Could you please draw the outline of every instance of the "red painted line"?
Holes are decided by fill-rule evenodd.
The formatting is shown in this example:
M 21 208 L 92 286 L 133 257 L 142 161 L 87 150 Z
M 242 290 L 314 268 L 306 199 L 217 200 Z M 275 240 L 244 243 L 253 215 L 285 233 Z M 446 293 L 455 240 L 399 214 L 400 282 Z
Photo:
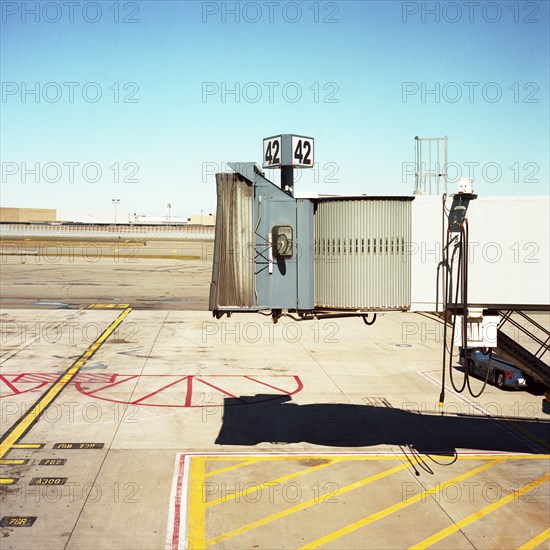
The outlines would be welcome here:
M 28 382 L 40 382 L 45 383 L 58 381 L 57 380 L 62 373 L 46 373 L 42 374 L 38 373 L 24 373 L 25 380 L 23 381 Z
M 177 550 L 179 545 L 181 513 L 181 505 L 182 491 L 184 468 L 185 455 L 182 455 L 179 460 L 178 469 L 175 500 L 174 515 L 174 527 L 172 539 L 172 548 Z
M 267 379 L 279 380 L 290 383 L 288 389 L 260 380 L 254 376 L 242 375 L 211 374 L 195 375 L 157 374 L 79 373 L 71 382 L 81 394 L 97 399 L 115 403 L 122 403 L 146 406 L 179 408 L 224 407 L 227 403 L 197 404 L 193 404 L 193 391 L 196 387 L 194 380 L 202 383 L 221 395 L 235 399 L 239 403 L 232 403 L 231 406 L 248 403 L 236 395 L 209 381 L 213 378 L 221 378 L 222 384 L 224 378 L 232 380 L 243 379 L 275 391 L 278 395 L 271 396 L 261 402 L 277 399 L 281 395 L 293 395 L 301 391 L 304 386 L 299 376 L 287 374 L 283 375 L 268 375 Z M 0 382 L 7 386 L 0 396 L 2 398 L 37 390 L 58 379 L 60 373 L 22 373 L 18 374 L 0 374 Z M 109 396 L 109 390 L 127 382 L 138 380 L 142 378 L 154 385 L 162 381 L 170 381 L 153 391 L 131 402 L 115 398 Z M 151 398 L 167 389 L 186 380 L 186 389 L 176 396 L 180 404 L 153 403 Z M 291 382 L 295 383 L 295 389 L 290 389 Z M 83 389 L 88 385 L 92 385 L 92 389 Z
M 18 389 L 9 382 L 8 381 L 4 375 L 0 375 L 0 380 L 4 382 L 4 383 L 14 392 L 12 393 L 16 395 L 21 393 Z
M 173 382 L 170 383 L 151 393 L 144 396 L 132 402 L 135 405 L 144 400 L 157 394 L 166 389 L 183 381 L 187 378 L 188 378 L 188 374 L 182 378 Z
M 187 381 L 187 389 L 186 398 L 184 406 L 186 407 L 190 407 L 191 406 L 192 394 L 192 386 L 193 378 L 192 376 L 188 376 Z
M 8 376 L 14 376 L 12 375 L 4 375 L 1 377 L 7 386 L 9 386 L 13 393 L 0 393 L 0 398 L 10 397 L 14 395 L 20 395 L 32 391 L 37 390 L 45 386 L 48 382 L 34 380 L 29 382 L 22 381 L 21 384 L 35 384 L 31 387 L 27 387 L 21 390 L 8 381 Z M 24 375 L 20 375 L 19 378 Z M 14 380 L 11 381 L 14 383 Z
M 283 389 L 266 383 L 256 379 L 251 376 L 246 375 L 243 377 L 253 381 L 275 390 L 283 393 L 287 395 L 293 395 L 303 389 L 303 384 L 298 376 L 294 375 L 294 378 L 297 383 L 297 389 L 292 392 L 288 392 Z
M 111 383 L 115 380 L 118 375 L 117 374 L 97 373 L 79 373 L 74 379 L 84 383 Z
M 230 393 L 229 393 L 222 389 L 216 386 L 198 378 L 197 377 L 197 381 L 202 383 L 215 389 L 221 393 L 222 393 L 228 396 L 240 400 L 238 401 L 242 401 L 241 399 L 234 395 Z
M 84 383 L 89 383 L 91 382 L 79 381 L 74 383 L 77 389 L 86 395 L 92 395 L 97 392 L 107 388 L 111 388 L 117 385 L 139 377 L 139 375 L 126 375 L 129 377 L 123 378 L 123 376 L 125 375 L 120 375 L 122 379 L 116 382 L 111 383 L 91 391 L 83 390 L 80 385 Z M 119 376 L 117 375 L 113 375 L 113 377 Z

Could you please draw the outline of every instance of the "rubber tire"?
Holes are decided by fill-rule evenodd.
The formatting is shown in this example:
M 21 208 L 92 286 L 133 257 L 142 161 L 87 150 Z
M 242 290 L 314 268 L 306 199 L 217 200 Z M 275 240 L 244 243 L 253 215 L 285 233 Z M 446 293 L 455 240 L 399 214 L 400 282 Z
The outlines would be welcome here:
M 505 385 L 505 376 L 503 372 L 499 371 L 498 371 L 496 375 L 496 385 L 500 390 L 504 389 Z

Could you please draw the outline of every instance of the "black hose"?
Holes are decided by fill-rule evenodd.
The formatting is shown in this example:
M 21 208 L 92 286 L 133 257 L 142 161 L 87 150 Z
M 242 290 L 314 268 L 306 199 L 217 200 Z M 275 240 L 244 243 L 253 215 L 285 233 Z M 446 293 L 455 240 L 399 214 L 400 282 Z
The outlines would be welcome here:
M 468 388 L 469 392 L 472 397 L 476 398 L 480 397 L 483 393 L 487 384 L 489 376 L 492 356 L 492 349 L 490 349 L 489 354 L 489 364 L 488 364 L 486 377 L 480 391 L 476 394 L 473 391 L 471 387 L 469 377 L 468 380 Z
M 368 315 L 363 315 L 362 318 L 365 324 L 369 326 L 373 325 L 375 322 L 377 318 L 377 314 L 375 312 L 371 321 L 367 321 Z
M 457 243 L 454 248 L 453 253 L 451 257 L 449 273 L 449 283 L 447 284 L 448 290 L 447 289 L 448 294 L 447 303 L 448 303 L 450 297 L 451 302 L 452 300 L 453 276 L 452 271 L 455 260 L 455 255 L 460 252 L 460 243 Z M 453 335 L 453 339 L 451 342 L 451 346 L 449 347 L 446 340 L 445 340 L 444 344 L 446 348 L 448 353 L 452 356 L 453 351 L 452 350 L 454 343 L 454 332 Z M 458 237 L 453 237 L 450 242 L 451 243 Z M 454 313 L 456 317 L 456 308 Z
M 458 295 L 461 287 L 463 291 L 463 266 L 464 262 L 463 253 L 463 245 L 462 230 L 459 242 L 459 254 L 457 272 L 456 290 L 454 304 L 454 317 L 452 325 L 451 342 L 451 348 L 449 354 L 449 371 L 451 384 L 455 392 L 462 393 L 466 386 L 467 382 L 466 378 L 468 370 L 466 371 L 461 388 L 459 389 L 455 384 L 453 377 L 452 354 L 452 347 L 454 343 L 454 338 L 455 332 L 457 311 Z M 465 319 L 463 319 L 463 330 L 464 326 Z M 453 267 L 451 263 L 451 272 Z M 462 349 L 466 349 L 465 345 Z
M 442 264 L 443 270 L 443 286 L 442 290 L 443 298 L 442 297 L 444 327 L 443 334 L 443 363 L 441 385 L 441 389 L 439 399 L 439 406 L 442 407 L 444 403 L 445 397 L 446 350 L 447 315 L 447 308 L 448 304 L 447 300 L 448 290 L 447 286 L 449 281 L 448 251 L 449 241 L 449 232 L 447 229 L 447 235 L 446 244 L 444 247 L 445 233 L 445 210 L 446 194 L 443 194 L 442 201 L 442 238 L 441 242 L 442 250 L 442 258 L 441 263 L 438 267 L 437 276 L 438 277 L 436 287 L 436 311 L 438 310 L 439 298 L 438 294 L 439 284 L 439 269 Z
M 468 293 L 468 249 L 467 232 L 466 228 L 467 224 L 466 219 L 461 227 L 462 245 L 462 272 L 461 276 L 462 288 L 461 298 L 462 302 L 462 337 L 461 341 L 463 350 L 468 350 L 468 326 L 466 321 L 468 317 L 468 309 L 467 307 L 468 301 L 467 297 Z M 465 359 L 465 379 L 468 380 L 469 372 L 469 361 Z

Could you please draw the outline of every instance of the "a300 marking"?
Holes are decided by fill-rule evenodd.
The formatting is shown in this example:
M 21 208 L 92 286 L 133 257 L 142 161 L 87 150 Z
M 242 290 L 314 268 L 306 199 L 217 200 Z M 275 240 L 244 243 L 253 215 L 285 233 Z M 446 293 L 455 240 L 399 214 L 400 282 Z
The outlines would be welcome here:
M 68 479 L 67 477 L 36 477 L 31 479 L 29 485 L 65 485 Z

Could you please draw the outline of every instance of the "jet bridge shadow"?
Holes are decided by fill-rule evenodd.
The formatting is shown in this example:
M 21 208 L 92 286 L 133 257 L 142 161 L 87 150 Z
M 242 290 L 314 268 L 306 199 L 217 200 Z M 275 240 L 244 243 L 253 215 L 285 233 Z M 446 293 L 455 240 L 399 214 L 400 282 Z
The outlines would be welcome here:
M 339 447 L 369 447 L 379 445 L 390 445 L 406 447 L 417 452 L 427 454 L 455 455 L 458 449 L 474 450 L 482 452 L 543 453 L 550 452 L 543 440 L 549 432 L 550 421 L 535 419 L 511 417 L 491 417 L 462 414 L 421 413 L 385 406 L 354 404 L 328 403 L 301 405 L 292 402 L 289 395 L 259 395 L 225 399 L 222 426 L 216 441 L 217 445 L 241 445 L 252 446 L 263 442 L 280 443 L 309 443 L 322 446 Z M 540 441 L 544 447 L 539 446 L 535 441 Z

